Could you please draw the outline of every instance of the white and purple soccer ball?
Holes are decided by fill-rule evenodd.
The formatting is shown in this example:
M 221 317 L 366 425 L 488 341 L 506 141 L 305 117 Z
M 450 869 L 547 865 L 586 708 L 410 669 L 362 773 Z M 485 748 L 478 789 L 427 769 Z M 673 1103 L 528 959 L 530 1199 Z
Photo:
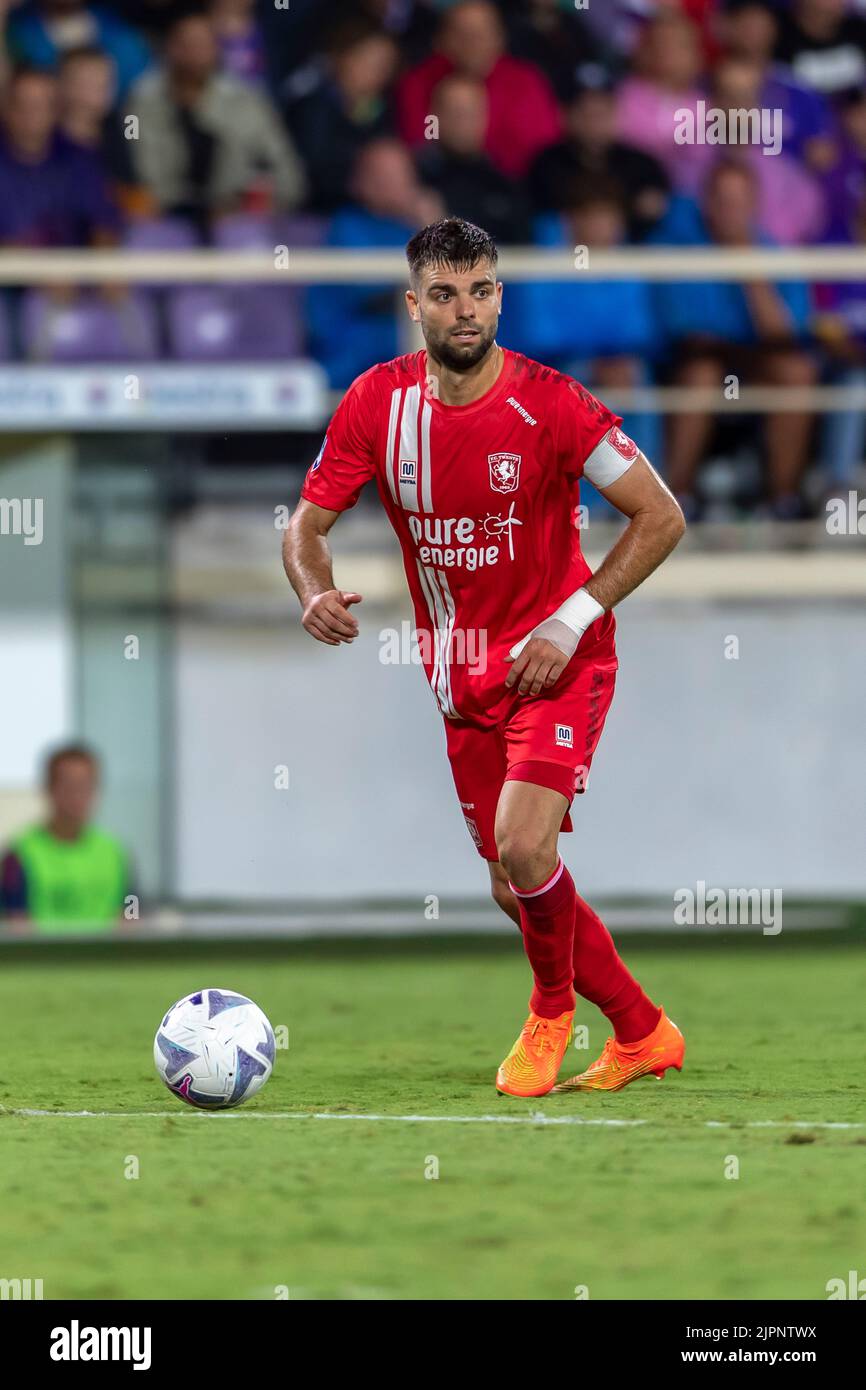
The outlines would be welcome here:
M 190 1104 L 203 1109 L 226 1109 L 242 1104 L 259 1092 L 271 1075 L 275 1054 L 275 1039 L 272 1027 L 262 1010 L 248 998 L 232 990 L 208 988 L 184 997 L 172 1006 L 161 1021 L 154 1042 L 154 1060 L 158 1074 L 169 1090 Z

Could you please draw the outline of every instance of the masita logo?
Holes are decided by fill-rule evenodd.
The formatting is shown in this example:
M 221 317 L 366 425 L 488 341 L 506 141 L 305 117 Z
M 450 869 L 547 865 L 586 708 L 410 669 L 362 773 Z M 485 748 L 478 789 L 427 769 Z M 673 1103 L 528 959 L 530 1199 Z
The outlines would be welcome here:
M 55 1327 L 51 1333 L 50 1358 L 56 1361 L 120 1361 L 133 1362 L 133 1370 L 148 1370 L 151 1365 L 151 1327 L 106 1327 L 80 1326 L 79 1321 L 73 1319 L 69 1327 Z
M 561 746 L 571 748 L 573 745 L 573 726 L 569 726 L 561 723 L 556 723 L 555 728 L 555 740 L 556 746 Z

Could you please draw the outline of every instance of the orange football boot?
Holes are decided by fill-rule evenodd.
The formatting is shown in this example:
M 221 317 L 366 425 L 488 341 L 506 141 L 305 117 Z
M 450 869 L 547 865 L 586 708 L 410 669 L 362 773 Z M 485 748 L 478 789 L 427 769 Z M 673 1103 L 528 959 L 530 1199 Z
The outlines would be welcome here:
M 525 1097 L 545 1095 L 553 1089 L 565 1052 L 573 1037 L 572 1025 L 574 1014 L 572 1009 L 553 1019 L 543 1018 L 531 1011 L 513 1048 L 499 1067 L 496 1078 L 496 1088 L 499 1093 Z
M 618 1091 L 636 1079 L 650 1073 L 660 1080 L 671 1065 L 681 1072 L 686 1043 L 681 1032 L 662 1010 L 660 1018 L 653 1032 L 645 1038 L 630 1044 L 619 1043 L 612 1037 L 608 1037 L 601 1056 L 582 1073 L 553 1087 L 556 1093 L 590 1090 Z

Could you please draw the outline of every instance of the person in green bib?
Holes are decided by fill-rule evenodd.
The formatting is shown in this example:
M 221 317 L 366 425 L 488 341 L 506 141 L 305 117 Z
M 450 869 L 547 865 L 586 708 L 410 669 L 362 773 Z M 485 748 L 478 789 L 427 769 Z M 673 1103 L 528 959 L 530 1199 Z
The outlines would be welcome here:
M 27 924 L 39 932 L 75 932 L 104 930 L 122 922 L 126 896 L 132 892 L 129 857 L 119 841 L 90 822 L 99 787 L 99 763 L 95 754 L 84 745 L 70 744 L 55 751 L 46 761 L 45 786 L 50 810 L 46 821 L 25 830 L 13 839 L 0 863 L 0 925 Z

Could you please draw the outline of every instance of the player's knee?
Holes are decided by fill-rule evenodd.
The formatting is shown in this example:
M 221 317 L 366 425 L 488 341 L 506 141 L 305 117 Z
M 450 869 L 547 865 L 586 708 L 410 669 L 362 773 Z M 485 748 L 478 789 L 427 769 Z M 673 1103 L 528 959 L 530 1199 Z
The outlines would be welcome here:
M 500 863 L 515 886 L 528 891 L 544 880 L 552 871 L 556 861 L 556 850 L 548 842 L 547 837 L 543 837 L 530 829 L 522 828 L 516 831 L 504 832 L 497 841 L 497 849 Z

